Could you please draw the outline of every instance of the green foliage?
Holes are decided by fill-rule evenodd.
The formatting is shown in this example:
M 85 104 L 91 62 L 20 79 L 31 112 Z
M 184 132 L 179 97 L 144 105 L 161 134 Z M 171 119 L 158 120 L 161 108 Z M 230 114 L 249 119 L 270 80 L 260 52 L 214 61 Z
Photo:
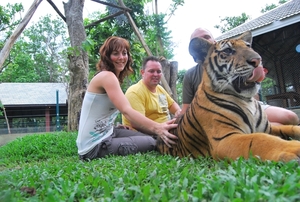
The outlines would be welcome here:
M 214 27 L 220 30 L 222 34 L 223 33 L 224 33 L 246 22 L 246 21 L 251 19 L 251 17 L 245 13 L 243 13 L 239 16 L 227 17 L 221 18 L 220 23 L 220 25 L 215 25 Z M 288 1 L 286 0 L 279 0 L 278 5 L 272 4 L 270 5 L 266 4 L 265 8 L 263 8 L 261 9 L 261 13 L 264 13 L 275 8 L 279 5 L 283 4 L 284 3 Z
M 186 72 L 185 68 L 184 70 L 179 70 L 176 84 L 176 87 L 178 98 L 177 104 L 178 103 L 181 107 L 182 103 L 182 96 L 183 80 L 184 76 Z
M 261 89 L 260 93 L 262 101 L 266 101 L 266 100 L 265 96 L 269 95 L 274 94 L 274 87 L 276 83 L 273 79 L 266 77 L 261 83 Z
M 23 7 L 21 3 L 16 3 L 14 4 L 7 4 L 5 7 L 0 5 L 0 51 L 4 46 L 5 42 L 11 34 L 12 32 L 15 28 L 20 22 L 21 21 L 21 17 L 20 13 L 24 11 Z M 3 69 L 4 68 L 6 67 L 8 63 L 6 61 L 3 65 Z M 1 72 L 3 70 L 0 70 L 0 74 Z M 0 80 L 1 82 L 1 77 Z
M 64 82 L 68 79 L 67 75 L 67 55 L 74 54 L 74 50 L 68 49 L 69 41 L 66 37 L 66 24 L 59 19 L 54 19 L 50 16 L 45 16 L 32 26 L 25 30 L 10 52 L 10 56 L 0 76 L 1 82 Z M 132 28 L 125 15 L 109 19 L 97 25 L 86 28 L 87 37 L 86 41 L 82 44 L 83 49 L 87 51 L 89 55 L 89 80 L 96 72 L 95 66 L 99 59 L 99 48 L 107 37 L 115 35 L 125 38 L 131 43 L 131 51 L 134 61 L 133 68 L 135 72 L 130 78 L 128 85 L 135 83 L 140 77 L 139 70 L 142 60 L 147 54 Z M 172 33 L 167 29 L 165 17 L 173 15 L 178 6 L 183 6 L 184 0 L 174 0 L 170 6 L 170 14 L 149 14 L 144 8 L 147 3 L 152 2 L 151 0 L 146 0 L 142 1 L 138 0 L 125 0 L 124 2 L 127 7 L 131 9 L 130 14 L 150 49 L 153 55 L 162 56 L 168 59 L 173 58 L 173 46 L 170 35 Z M 85 25 L 105 17 L 120 10 L 112 7 L 108 7 L 104 13 L 97 12 L 93 13 L 90 17 L 84 20 Z M 10 16 L 5 18 L 7 23 L 11 23 L 13 12 L 6 12 Z M 118 3 L 114 0 L 111 0 L 110 3 Z
M 215 25 L 214 27 L 220 30 L 222 34 L 242 24 L 248 20 L 249 19 L 251 19 L 249 15 L 246 15 L 246 13 L 242 13 L 241 16 L 226 17 L 222 18 L 220 22 L 221 22 L 222 25 Z
M 5 7 L 0 5 L 0 36 L 4 39 L 0 39 L 5 41 L 6 39 L 10 34 L 13 29 L 20 23 L 21 19 L 21 17 L 17 17 L 20 13 L 24 11 L 23 6 L 21 3 L 16 3 L 14 4 L 7 4 Z
M 264 13 L 273 9 L 282 4 L 283 4 L 287 2 L 287 0 L 279 0 L 278 5 L 272 4 L 268 5 L 267 3 L 265 6 L 266 7 L 261 9 L 261 13 Z
M 146 52 L 127 19 L 123 14 L 121 16 L 107 20 L 97 25 L 86 28 L 87 38 L 85 49 L 89 51 L 89 57 L 90 71 L 89 78 L 91 79 L 95 72 L 95 66 L 99 59 L 99 49 L 108 36 L 119 36 L 125 38 L 130 42 L 132 55 L 134 63 L 133 65 L 134 73 L 123 85 L 124 90 L 129 86 L 137 82 L 140 78 L 139 72 L 143 58 L 147 56 Z M 144 39 L 152 54 L 158 56 L 163 56 L 168 59 L 173 58 L 173 46 L 170 35 L 171 31 L 168 30 L 166 25 L 167 23 L 165 19 L 168 14 L 149 14 L 144 8 L 147 3 L 151 2 L 150 0 L 142 1 L 138 0 L 134 1 L 130 0 L 125 0 L 124 3 L 131 10 L 130 14 Z M 96 12 L 92 14 L 89 18 L 84 20 L 84 25 L 89 25 L 90 23 L 119 11 L 120 10 L 108 6 L 107 9 L 104 13 Z M 183 0 L 176 0 L 172 5 L 171 9 L 173 13 L 179 5 L 183 4 Z M 111 0 L 110 3 L 116 3 L 116 0 Z
M 65 82 L 65 75 L 67 71 L 67 60 L 65 50 L 69 43 L 68 39 L 66 37 L 66 24 L 59 18 L 53 19 L 49 14 L 39 19 L 39 21 L 24 31 L 19 39 L 14 45 L 11 51 L 8 63 L 0 76 L 0 80 L 3 82 Z
M 185 2 L 183 1 L 185 0 L 172 0 L 172 2 L 169 7 L 169 13 L 168 15 L 170 20 L 171 16 L 172 16 L 176 13 L 175 12 L 179 6 L 183 6 Z
M 297 162 L 284 163 L 264 162 L 254 158 L 247 160 L 240 158 L 235 161 L 221 161 L 217 162 L 209 158 L 190 159 L 186 158 L 181 159 L 168 156 L 162 156 L 155 152 L 126 156 L 113 156 L 89 162 L 80 162 L 75 144 L 76 133 L 48 133 L 50 134 L 32 135 L 23 137 L 0 147 L 0 201 L 124 201 L 212 201 L 300 201 L 300 169 Z M 35 191 L 34 193 L 23 191 L 27 189 Z

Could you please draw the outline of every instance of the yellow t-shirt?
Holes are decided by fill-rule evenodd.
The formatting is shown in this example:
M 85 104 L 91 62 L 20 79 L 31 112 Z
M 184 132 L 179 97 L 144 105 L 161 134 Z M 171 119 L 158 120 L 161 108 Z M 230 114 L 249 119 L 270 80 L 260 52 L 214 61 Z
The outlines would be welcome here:
M 156 122 L 162 123 L 168 121 L 170 116 L 169 113 L 169 109 L 174 102 L 174 101 L 171 97 L 165 90 L 162 86 L 158 85 L 156 89 L 156 93 L 152 93 L 144 84 L 141 79 L 139 82 L 129 87 L 126 92 L 125 95 L 129 101 L 133 109 L 137 110 L 148 118 Z M 130 122 L 122 115 L 122 124 L 127 126 L 131 126 Z

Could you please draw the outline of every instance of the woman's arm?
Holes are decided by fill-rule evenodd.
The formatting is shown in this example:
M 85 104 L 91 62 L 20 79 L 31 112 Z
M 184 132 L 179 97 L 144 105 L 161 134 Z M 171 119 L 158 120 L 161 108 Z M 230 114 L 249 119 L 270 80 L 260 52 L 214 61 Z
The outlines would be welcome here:
M 157 123 L 147 118 L 138 112 L 133 109 L 132 108 L 129 102 L 123 93 L 120 87 L 119 82 L 116 77 L 112 72 L 105 71 L 100 74 L 98 79 L 100 84 L 104 88 L 108 96 L 117 109 L 131 122 L 136 126 L 138 126 L 137 129 L 148 134 L 155 134 L 161 137 L 168 146 L 176 143 L 171 139 L 177 139 L 177 137 L 169 132 L 170 129 L 177 127 L 177 124 L 173 124 L 172 120 L 164 123 Z

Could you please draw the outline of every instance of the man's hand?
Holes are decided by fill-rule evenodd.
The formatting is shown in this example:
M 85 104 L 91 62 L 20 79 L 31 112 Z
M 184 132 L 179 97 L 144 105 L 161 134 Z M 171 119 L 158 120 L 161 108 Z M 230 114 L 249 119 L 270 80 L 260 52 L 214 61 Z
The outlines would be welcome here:
M 171 144 L 175 144 L 177 143 L 173 140 L 177 140 L 178 138 L 178 137 L 170 133 L 169 134 L 169 130 L 176 128 L 178 124 L 174 124 L 174 123 L 176 119 L 171 119 L 173 120 L 170 120 L 166 122 L 160 124 L 162 128 L 160 129 L 160 133 L 157 134 L 160 136 L 160 137 L 168 147 L 171 147 Z

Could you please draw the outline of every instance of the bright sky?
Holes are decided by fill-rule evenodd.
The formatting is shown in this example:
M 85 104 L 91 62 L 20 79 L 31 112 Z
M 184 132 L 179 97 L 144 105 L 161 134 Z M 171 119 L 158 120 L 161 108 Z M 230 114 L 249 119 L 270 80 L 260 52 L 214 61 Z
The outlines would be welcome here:
M 273 3 L 278 4 L 279 0 L 225 0 L 210 0 L 206 1 L 196 0 L 185 0 L 185 4 L 178 9 L 168 22 L 168 27 L 172 32 L 173 41 L 176 45 L 174 52 L 175 55 L 173 60 L 178 62 L 179 69 L 188 69 L 195 65 L 194 61 L 188 52 L 188 46 L 191 33 L 198 27 L 208 28 L 215 37 L 221 36 L 221 32 L 213 27 L 220 23 L 220 19 L 226 17 L 240 16 L 243 12 L 250 16 L 253 19 L 261 15 L 260 11 L 267 4 L 269 5 Z M 51 12 L 55 14 L 55 12 L 46 0 L 43 0 L 39 6 L 31 21 L 37 21 L 39 17 Z M 85 0 L 84 15 L 86 17 L 91 13 L 98 9 L 102 10 L 106 6 L 89 0 Z M 0 5 L 4 6 L 8 3 L 13 4 L 22 2 L 26 13 L 34 0 L 28 0 L 24 1 L 20 0 L 1 0 Z M 166 12 L 171 1 L 172 0 L 158 0 L 159 12 Z M 63 0 L 53 0 L 53 1 L 64 15 Z

